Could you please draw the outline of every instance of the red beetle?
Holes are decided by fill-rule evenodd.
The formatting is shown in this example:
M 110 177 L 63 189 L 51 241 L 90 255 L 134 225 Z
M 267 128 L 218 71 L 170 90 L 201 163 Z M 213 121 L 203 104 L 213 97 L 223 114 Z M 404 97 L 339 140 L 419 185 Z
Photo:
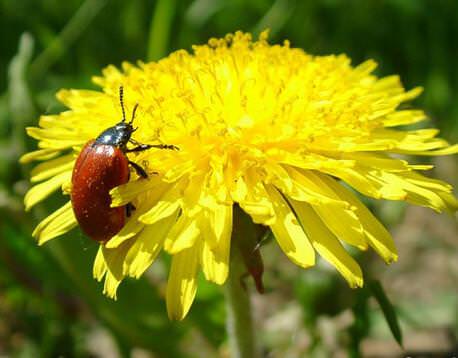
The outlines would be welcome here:
M 132 126 L 138 104 L 133 109 L 131 122 L 126 122 L 125 111 L 123 101 L 123 90 L 121 86 L 119 95 L 123 118 L 118 124 L 105 130 L 94 140 L 90 140 L 84 147 L 77 158 L 72 175 L 71 201 L 75 216 L 83 232 L 92 239 L 101 242 L 106 242 L 121 230 L 125 223 L 126 218 L 134 207 L 130 204 L 120 207 L 110 208 L 111 198 L 109 193 L 111 189 L 128 182 L 129 178 L 129 163 L 141 178 L 146 178 L 147 174 L 144 169 L 127 158 L 126 153 L 143 151 L 151 148 L 170 149 L 178 149 L 172 145 L 155 145 L 141 144 L 131 138 L 132 133 L 137 129 Z M 128 143 L 135 144 L 134 148 L 127 148 Z

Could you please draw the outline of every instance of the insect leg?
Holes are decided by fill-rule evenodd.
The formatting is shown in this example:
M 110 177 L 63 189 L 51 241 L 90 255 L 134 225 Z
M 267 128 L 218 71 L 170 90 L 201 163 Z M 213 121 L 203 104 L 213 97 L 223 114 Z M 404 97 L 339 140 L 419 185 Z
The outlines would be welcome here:
M 127 202 L 126 209 L 126 216 L 129 217 L 130 217 L 133 211 L 137 209 L 136 208 L 133 204 L 129 202 L 128 204 Z
M 134 169 L 139 176 L 143 178 L 147 178 L 148 176 L 146 172 L 141 166 L 134 162 L 130 161 L 129 162 L 129 163 Z
M 129 149 L 126 150 L 126 153 L 143 151 L 151 148 L 164 149 L 174 150 L 178 150 L 178 147 L 177 147 L 173 145 L 164 144 L 152 145 L 139 143 L 139 142 L 131 138 L 129 142 L 135 145 L 136 145 L 136 147 Z
M 151 148 L 153 146 L 145 144 L 141 144 L 133 148 L 127 149 L 125 151 L 126 153 L 137 152 L 143 151 Z

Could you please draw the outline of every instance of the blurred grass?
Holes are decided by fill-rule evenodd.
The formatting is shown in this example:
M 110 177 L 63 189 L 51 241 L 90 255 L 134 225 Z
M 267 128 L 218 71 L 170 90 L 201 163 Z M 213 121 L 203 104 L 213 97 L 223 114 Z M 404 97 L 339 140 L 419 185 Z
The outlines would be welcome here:
M 173 23 L 176 7 L 176 0 L 157 0 L 151 21 L 150 30 L 147 48 L 147 60 L 152 61 L 156 61 L 167 55 L 169 41 Z
M 379 62 L 378 75 L 399 74 L 408 89 L 421 84 L 426 92 L 414 103 L 426 109 L 434 123 L 450 141 L 458 140 L 458 42 L 458 2 L 451 0 L 387 0 L 383 1 L 341 0 L 251 0 L 175 0 L 171 1 L 69 0 L 64 2 L 56 0 L 0 0 L 0 163 L 0 354 L 31 356 L 86 356 L 93 354 L 87 342 L 95 326 L 104 329 L 112 339 L 119 354 L 128 355 L 132 347 L 141 347 L 160 356 L 199 356 L 199 349 L 204 349 L 209 355 L 224 354 L 224 310 L 219 289 L 203 280 L 190 316 L 182 323 L 170 323 L 166 317 L 162 285 L 166 280 L 166 271 L 155 268 L 167 264 L 167 257 L 139 282 L 123 283 L 116 303 L 101 296 L 101 286 L 92 280 L 90 270 L 95 248 L 76 231 L 39 249 L 30 237 L 33 226 L 44 216 L 64 201 L 58 194 L 30 214 L 22 213 L 21 201 L 28 184 L 27 175 L 17 163 L 20 154 L 34 148 L 35 143 L 25 136 L 24 126 L 37 123 L 37 113 L 55 113 L 62 109 L 53 96 L 61 87 L 96 88 L 89 80 L 108 64 L 118 65 L 123 61 L 158 59 L 177 49 L 190 49 L 191 45 L 238 30 L 251 31 L 256 34 L 269 27 L 273 43 L 289 38 L 293 45 L 315 54 L 347 53 L 356 64 L 372 57 Z M 296 298 L 302 307 L 302 330 L 305 326 L 310 335 L 310 352 L 330 353 L 319 326 L 324 317 L 337 317 L 352 307 L 359 319 L 346 326 L 343 342 L 352 354 L 359 355 L 359 342 L 371 332 L 372 311 L 364 291 L 349 292 L 340 278 L 322 266 L 305 274 L 285 264 L 286 273 L 276 267 L 267 247 L 268 286 L 282 292 L 281 300 Z M 393 229 L 397 227 L 403 207 L 396 206 L 397 214 L 378 203 L 372 207 L 379 211 Z M 203 342 L 198 348 L 189 346 L 189 337 Z M 266 301 L 279 306 L 270 293 Z M 458 322 L 455 318 L 455 335 Z

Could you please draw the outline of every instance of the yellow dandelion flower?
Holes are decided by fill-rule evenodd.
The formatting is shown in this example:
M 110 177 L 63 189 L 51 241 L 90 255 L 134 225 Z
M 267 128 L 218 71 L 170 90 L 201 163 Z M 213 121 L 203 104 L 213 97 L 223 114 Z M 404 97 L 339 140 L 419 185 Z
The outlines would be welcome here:
M 118 87 L 124 86 L 126 109 L 131 110 L 138 103 L 135 138 L 139 142 L 152 144 L 169 143 L 179 147 L 180 151 L 152 150 L 129 154 L 129 159 L 145 167 L 150 176 L 146 179 L 131 175 L 130 182 L 112 190 L 112 207 L 133 203 L 136 209 L 121 230 L 110 240 L 101 246 L 95 259 L 94 276 L 99 280 L 105 279 L 104 293 L 115 298 L 117 287 L 125 277 L 140 277 L 163 249 L 173 256 L 166 295 L 169 317 L 181 320 L 188 312 L 197 291 L 197 274 L 202 270 L 206 279 L 221 285 L 228 275 L 234 205 L 238 205 L 256 223 L 270 228 L 283 252 L 297 265 L 308 269 L 316 263 L 316 252 L 333 265 L 354 288 L 363 285 L 361 268 L 343 247 L 347 244 L 363 250 L 371 246 L 387 263 L 397 260 L 396 248 L 390 234 L 347 186 L 369 197 L 379 199 L 400 200 L 442 211 L 456 212 L 458 203 L 449 184 L 419 174 L 433 166 L 407 163 L 399 154 L 444 155 L 458 152 L 458 147 L 436 137 L 436 129 L 403 130 L 397 127 L 426 120 L 425 112 L 400 105 L 420 95 L 421 89 L 404 90 L 398 76 L 378 78 L 371 73 L 377 65 L 371 59 L 353 68 L 346 56 L 312 56 L 286 42 L 282 45 L 268 45 L 266 33 L 253 42 L 250 35 L 238 32 L 223 39 L 211 39 L 207 45 L 193 47 L 193 54 L 181 50 L 158 62 L 131 64 L 124 63 L 122 71 L 110 65 L 95 81 L 104 91 L 62 90 L 56 96 L 70 109 L 57 115 L 41 116 L 38 127 L 27 129 L 29 135 L 39 141 L 39 149 L 22 157 L 23 162 L 42 160 L 31 172 L 31 182 L 36 183 L 24 197 L 27 210 L 61 187 L 65 195 L 71 192 L 71 173 L 77 156 L 86 142 L 119 121 Z M 41 222 L 33 233 L 40 245 L 68 231 L 77 225 L 70 202 Z

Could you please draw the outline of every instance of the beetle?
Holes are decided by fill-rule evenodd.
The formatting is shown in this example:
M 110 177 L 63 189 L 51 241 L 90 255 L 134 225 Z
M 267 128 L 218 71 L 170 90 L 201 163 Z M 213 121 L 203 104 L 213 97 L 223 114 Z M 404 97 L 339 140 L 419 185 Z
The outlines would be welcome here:
M 110 190 L 129 181 L 130 174 L 129 164 L 141 178 L 147 178 L 147 173 L 142 167 L 128 159 L 126 153 L 139 152 L 153 148 L 166 149 L 179 149 L 175 146 L 164 144 L 156 145 L 142 144 L 131 138 L 133 132 L 138 129 L 133 127 L 133 123 L 138 104 L 134 106 L 131 120 L 126 123 L 126 118 L 123 97 L 123 89 L 122 85 L 119 89 L 119 97 L 122 113 L 122 120 L 114 126 L 106 129 L 95 139 L 89 140 L 84 146 L 76 160 L 72 174 L 71 202 L 76 219 L 83 232 L 92 239 L 103 243 L 107 241 L 120 231 L 125 224 L 126 218 L 134 208 L 132 204 L 119 207 L 110 207 L 111 201 Z M 134 144 L 132 148 L 127 147 L 128 143 Z

